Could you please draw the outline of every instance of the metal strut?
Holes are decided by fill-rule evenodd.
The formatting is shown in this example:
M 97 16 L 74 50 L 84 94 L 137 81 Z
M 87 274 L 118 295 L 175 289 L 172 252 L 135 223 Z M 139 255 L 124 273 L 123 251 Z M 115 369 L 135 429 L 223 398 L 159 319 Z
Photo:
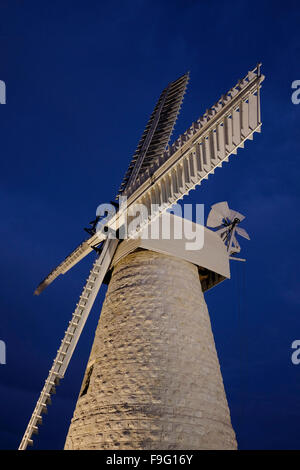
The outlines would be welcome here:
M 102 252 L 95 261 L 81 295 L 66 332 L 49 373 L 23 437 L 18 450 L 26 450 L 28 445 L 33 445 L 32 435 L 38 433 L 38 425 L 42 423 L 42 414 L 47 412 L 47 404 L 51 404 L 51 394 L 55 393 L 55 388 L 63 378 L 80 336 L 94 302 L 102 283 L 104 277 L 107 271 L 119 241 L 114 239 L 106 239 Z

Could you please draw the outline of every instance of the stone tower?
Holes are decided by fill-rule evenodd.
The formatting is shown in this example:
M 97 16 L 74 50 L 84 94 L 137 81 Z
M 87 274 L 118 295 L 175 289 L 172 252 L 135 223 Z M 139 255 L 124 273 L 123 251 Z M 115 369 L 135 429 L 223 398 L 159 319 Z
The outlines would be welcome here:
M 237 444 L 232 426 L 207 308 L 201 286 L 198 267 L 187 260 L 147 249 L 139 249 L 124 256 L 115 264 L 102 310 L 91 353 L 72 421 L 66 438 L 65 449 L 112 449 L 116 450 L 133 449 L 236 449 Z

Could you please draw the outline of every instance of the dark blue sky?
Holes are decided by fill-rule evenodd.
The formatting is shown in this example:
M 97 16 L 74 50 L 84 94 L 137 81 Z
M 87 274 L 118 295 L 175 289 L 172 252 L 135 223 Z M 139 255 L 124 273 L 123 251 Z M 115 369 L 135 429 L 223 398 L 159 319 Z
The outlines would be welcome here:
M 298 269 L 300 147 L 299 142 L 300 106 L 291 103 L 291 82 L 300 78 L 300 5 L 298 1 L 145 1 L 28 1 L 0 0 L 0 77 L 7 85 L 7 104 L 0 106 L 1 204 L 1 307 L 0 338 L 7 344 L 7 365 L 0 365 L 0 445 L 4 450 L 17 448 L 89 270 L 92 258 L 83 261 L 38 297 L 32 295 L 37 283 L 84 238 L 83 227 L 93 218 L 97 205 L 113 198 L 157 98 L 167 83 L 190 69 L 191 79 L 174 135 L 181 133 L 225 92 L 261 60 L 266 77 L 262 90 L 262 132 L 194 192 L 188 202 L 205 202 L 206 216 L 211 204 L 224 200 L 247 216 L 243 224 L 252 238 L 242 244 L 247 264 L 232 265 L 232 277 L 206 295 L 234 428 L 240 449 L 300 449 L 300 367 L 291 363 L 291 342 L 300 338 L 300 303 Z M 62 449 L 80 386 L 105 292 L 102 288 L 68 370 L 36 440 L 36 449 Z

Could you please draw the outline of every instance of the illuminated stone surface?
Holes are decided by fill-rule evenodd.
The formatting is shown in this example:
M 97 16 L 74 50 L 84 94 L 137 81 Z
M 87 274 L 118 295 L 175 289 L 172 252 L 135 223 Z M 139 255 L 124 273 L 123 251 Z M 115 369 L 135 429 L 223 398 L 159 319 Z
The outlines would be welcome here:
M 202 291 L 196 266 L 186 261 L 150 251 L 137 251 L 123 258 L 114 269 L 102 310 L 83 384 L 66 440 L 65 449 L 236 449 L 236 442 L 222 380 L 207 308 Z

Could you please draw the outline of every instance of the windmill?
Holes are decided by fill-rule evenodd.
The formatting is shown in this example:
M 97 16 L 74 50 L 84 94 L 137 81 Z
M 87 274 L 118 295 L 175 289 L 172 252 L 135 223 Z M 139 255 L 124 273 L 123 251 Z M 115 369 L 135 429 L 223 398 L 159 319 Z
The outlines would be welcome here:
M 92 251 L 96 251 L 96 258 L 18 449 L 23 450 L 33 443 L 33 438 L 59 381 L 63 378 L 92 306 L 103 281 L 109 285 L 93 347 L 67 440 L 65 448 L 192 448 L 235 447 L 235 441 L 203 293 L 229 276 L 229 257 L 237 247 L 233 235 L 238 229 L 237 222 L 219 215 L 220 205 L 211 214 L 208 221 L 214 227 L 225 223 L 225 227 L 220 227 L 222 238 L 205 227 L 205 247 L 197 253 L 183 251 L 181 240 L 167 244 L 161 241 L 143 240 L 141 234 L 175 204 L 221 166 L 261 129 L 260 108 L 260 89 L 263 78 L 259 64 L 224 95 L 180 136 L 172 145 L 168 144 L 183 98 L 189 77 L 188 73 L 170 83 L 162 92 L 147 125 L 121 184 L 114 210 L 98 213 L 87 232 L 90 236 L 85 240 L 39 284 L 35 292 L 37 296 L 60 275 L 65 273 Z M 180 360 L 186 360 L 190 368 L 192 345 L 206 367 L 197 371 L 202 384 L 215 384 L 213 391 L 204 389 L 202 395 L 206 405 L 199 403 L 199 389 L 193 396 L 192 391 L 198 379 L 193 371 L 187 377 L 184 367 L 178 370 Z M 126 232 L 126 238 L 121 236 L 132 212 L 139 204 L 147 208 L 147 215 Z M 197 437 L 194 431 L 183 431 L 188 422 L 195 427 L 194 420 L 199 420 L 202 437 Z M 172 352 L 183 341 L 182 357 Z M 172 412 L 182 424 L 172 426 Z M 180 290 L 187 300 L 175 302 Z M 187 404 L 185 386 L 191 394 Z M 190 436 L 189 445 L 184 441 L 186 433 Z M 179 218 L 172 217 L 173 224 L 179 224 Z M 203 373 L 212 374 L 211 383 Z M 191 320 L 183 324 L 182 315 Z M 100 425 L 96 423 L 104 417 L 106 421 Z M 198 309 L 201 313 L 200 318 L 194 316 Z M 148 328 L 149 337 L 141 332 Z M 133 370 L 129 365 L 138 360 Z M 219 412 L 218 420 L 211 414 Z M 114 442 L 121 432 L 120 442 Z M 216 389 L 218 398 L 212 398 Z M 134 422 L 133 431 L 128 422 Z M 168 315 L 172 309 L 172 322 Z M 203 336 L 199 344 L 198 334 Z

